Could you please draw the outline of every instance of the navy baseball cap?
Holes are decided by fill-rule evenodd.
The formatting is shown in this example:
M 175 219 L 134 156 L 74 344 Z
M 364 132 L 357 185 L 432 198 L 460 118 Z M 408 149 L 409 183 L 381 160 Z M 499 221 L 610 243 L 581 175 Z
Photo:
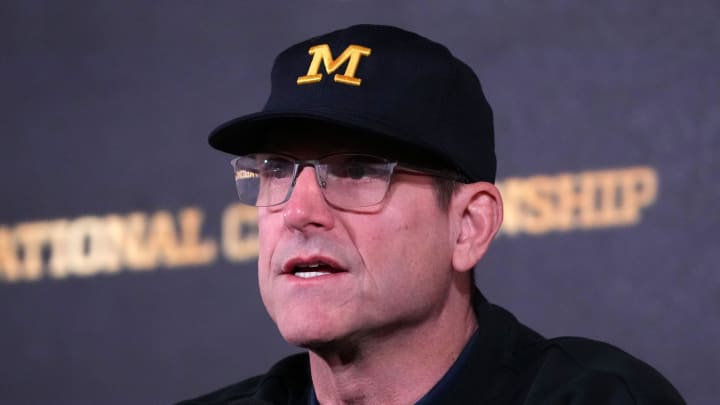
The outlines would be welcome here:
M 495 182 L 496 164 L 492 110 L 483 93 L 481 84 L 471 68 L 451 54 L 446 47 L 414 33 L 390 26 L 356 25 L 312 38 L 292 46 L 277 56 L 272 69 L 270 95 L 262 111 L 234 119 L 221 125 L 210 134 L 209 142 L 214 148 L 237 155 L 265 151 L 265 144 L 273 142 L 267 129 L 299 121 L 318 122 L 353 129 L 345 134 L 339 130 L 338 136 L 367 136 L 432 155 L 444 166 L 461 174 L 470 182 L 481 181 Z

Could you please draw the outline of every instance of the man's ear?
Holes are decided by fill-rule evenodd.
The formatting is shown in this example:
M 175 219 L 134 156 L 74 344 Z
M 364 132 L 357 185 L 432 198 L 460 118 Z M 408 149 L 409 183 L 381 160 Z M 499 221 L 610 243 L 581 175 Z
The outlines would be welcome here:
M 498 190 L 493 184 L 484 182 L 463 185 L 456 193 L 451 203 L 451 210 L 456 214 L 459 221 L 452 259 L 453 268 L 457 271 L 469 271 L 484 255 L 501 225 L 503 217 L 503 207 L 501 195 Z

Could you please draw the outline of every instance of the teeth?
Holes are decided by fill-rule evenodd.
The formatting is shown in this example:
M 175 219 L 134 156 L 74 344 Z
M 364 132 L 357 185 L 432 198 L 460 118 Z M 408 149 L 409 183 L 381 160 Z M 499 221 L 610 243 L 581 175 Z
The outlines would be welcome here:
M 294 275 L 301 278 L 312 278 L 324 275 L 332 274 L 328 272 L 296 272 Z
M 316 263 L 313 263 L 299 264 L 295 267 L 302 268 L 316 268 L 322 266 L 320 265 L 324 265 L 324 263 L 320 262 Z

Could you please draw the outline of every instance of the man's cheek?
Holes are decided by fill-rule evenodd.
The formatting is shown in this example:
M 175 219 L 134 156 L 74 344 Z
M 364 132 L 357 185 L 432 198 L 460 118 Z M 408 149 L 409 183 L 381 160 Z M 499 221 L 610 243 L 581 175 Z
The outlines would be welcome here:
M 258 239 L 259 243 L 258 254 L 258 259 L 259 275 L 266 274 L 271 262 L 272 256 L 272 251 L 276 243 L 275 236 L 277 235 L 277 231 L 273 232 L 267 220 L 260 216 L 258 220 Z

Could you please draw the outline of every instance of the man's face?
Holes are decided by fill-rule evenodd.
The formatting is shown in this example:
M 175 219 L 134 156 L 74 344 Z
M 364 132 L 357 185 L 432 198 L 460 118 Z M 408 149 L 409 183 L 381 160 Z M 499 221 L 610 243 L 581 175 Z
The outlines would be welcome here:
M 451 259 L 453 242 L 450 236 L 450 226 L 447 212 L 439 206 L 433 177 L 394 173 L 386 199 L 378 205 L 361 211 L 345 210 L 331 206 L 324 199 L 312 167 L 305 167 L 298 176 L 296 185 L 289 200 L 280 206 L 259 208 L 259 285 L 264 304 L 287 342 L 306 347 L 321 347 L 325 344 L 351 342 L 411 329 L 437 316 L 442 310 L 452 283 Z M 382 152 L 346 144 L 334 144 L 313 130 L 313 145 L 287 144 L 273 150 L 303 159 L 312 159 L 334 152 L 370 152 L 382 156 Z M 298 133 L 295 139 L 308 139 L 309 133 Z

